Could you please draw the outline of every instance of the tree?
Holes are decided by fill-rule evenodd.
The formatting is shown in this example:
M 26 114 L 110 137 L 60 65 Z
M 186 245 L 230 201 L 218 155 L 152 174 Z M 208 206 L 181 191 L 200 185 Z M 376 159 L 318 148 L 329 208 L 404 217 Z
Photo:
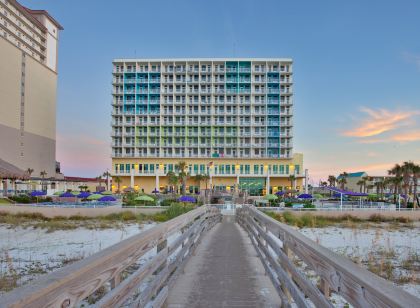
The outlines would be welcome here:
M 296 177 L 292 174 L 288 176 L 290 177 L 289 178 L 291 190 L 294 189 L 294 182 Z
M 412 169 L 413 175 L 413 192 L 414 198 L 413 203 L 413 207 L 416 208 L 419 206 L 418 202 L 417 189 L 418 179 L 420 176 L 420 165 L 414 165 Z
M 198 185 L 199 192 L 200 190 L 200 185 L 203 180 L 203 176 L 204 175 L 198 174 L 194 176 L 193 178 L 194 182 Z
M 168 182 L 169 186 L 170 186 L 173 193 L 174 195 L 175 193 L 175 188 L 178 184 L 179 181 L 177 176 L 173 171 L 169 171 L 167 174 Z
M 181 185 L 181 192 L 184 196 L 186 187 L 186 182 L 188 177 L 188 173 L 185 170 L 187 166 L 186 162 L 182 161 L 180 161 L 176 166 L 177 171 L 178 169 L 178 179 Z
M 44 170 L 40 172 L 40 175 L 42 179 L 42 190 L 45 191 L 47 190 L 45 186 L 44 180 L 45 182 L 45 177 L 47 176 L 47 172 Z
M 410 162 L 404 162 L 402 166 L 402 179 L 404 192 L 405 196 L 404 201 L 404 207 L 407 207 L 410 187 L 411 178 L 413 173 L 414 165 L 415 167 L 414 163 Z
M 28 173 L 29 177 L 31 177 L 31 176 L 34 171 L 35 170 L 31 168 L 27 168 L 26 173 Z
M 95 178 L 98 182 L 99 183 L 99 187 L 101 188 L 102 180 L 102 175 L 100 175 Z
M 365 182 L 362 180 L 360 180 L 355 184 L 359 186 L 359 190 L 361 194 L 362 193 Z
M 117 193 L 120 193 L 120 185 L 122 181 L 120 177 L 116 176 L 114 179 L 114 180 L 117 185 Z
M 340 184 L 341 189 L 344 190 L 345 186 L 346 183 L 347 185 L 347 179 L 348 173 L 346 172 L 342 172 L 344 173 L 341 173 L 337 182 L 339 183 L 337 184 Z
M 331 175 L 329 175 L 328 178 L 328 180 L 330 187 L 335 187 L 336 182 L 337 180 L 335 176 Z
M 111 174 L 108 170 L 104 172 L 102 176 L 106 178 L 106 185 L 108 191 L 109 189 L 108 185 L 109 179 L 109 178 L 111 175 Z

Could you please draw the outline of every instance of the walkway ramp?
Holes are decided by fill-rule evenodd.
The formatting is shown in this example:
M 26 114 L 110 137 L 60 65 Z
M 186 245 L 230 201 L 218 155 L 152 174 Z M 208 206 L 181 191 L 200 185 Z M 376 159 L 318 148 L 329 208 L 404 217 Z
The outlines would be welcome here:
M 200 244 L 197 248 L 194 257 L 189 259 L 182 274 L 177 278 L 173 288 L 169 292 L 166 306 L 171 308 L 182 307 L 279 307 L 281 303 L 280 299 L 269 278 L 265 273 L 263 266 L 245 231 L 235 222 L 235 216 L 224 216 L 222 222 L 204 235 Z

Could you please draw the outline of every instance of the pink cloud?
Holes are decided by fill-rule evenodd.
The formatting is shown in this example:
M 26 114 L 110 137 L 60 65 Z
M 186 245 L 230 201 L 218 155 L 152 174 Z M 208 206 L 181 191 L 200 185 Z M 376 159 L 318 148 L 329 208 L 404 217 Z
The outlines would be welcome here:
M 357 122 L 356 127 L 343 132 L 343 136 L 363 138 L 375 136 L 395 129 L 404 125 L 406 120 L 409 120 L 415 113 L 411 112 L 399 111 L 392 111 L 384 109 L 379 109 L 375 110 L 367 108 L 362 108 L 361 111 L 368 115 L 358 123 Z

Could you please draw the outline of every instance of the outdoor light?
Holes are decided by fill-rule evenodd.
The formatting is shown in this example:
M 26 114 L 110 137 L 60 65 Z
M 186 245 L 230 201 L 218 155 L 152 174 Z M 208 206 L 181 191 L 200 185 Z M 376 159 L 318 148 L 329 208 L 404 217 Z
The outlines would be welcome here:
M 289 169 L 291 173 L 293 173 L 295 168 L 295 166 L 293 165 L 289 165 Z
M 241 168 L 240 167 L 239 163 L 238 165 L 237 163 L 235 167 L 237 168 L 235 169 L 237 169 Z
M 164 166 L 161 162 L 159 165 L 159 169 L 163 169 L 164 167 Z

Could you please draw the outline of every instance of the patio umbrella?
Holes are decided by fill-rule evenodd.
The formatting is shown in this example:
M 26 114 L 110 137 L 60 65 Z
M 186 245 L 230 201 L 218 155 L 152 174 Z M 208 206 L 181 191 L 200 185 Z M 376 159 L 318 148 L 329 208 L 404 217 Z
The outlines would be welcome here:
M 311 199 L 313 198 L 311 194 L 304 194 L 306 193 L 298 195 L 298 198 L 301 199 Z
M 312 196 L 316 199 L 321 199 L 324 197 L 320 194 L 315 194 Z
M 152 191 L 152 193 L 157 194 L 160 192 L 159 190 L 155 189 Z
M 91 194 L 90 196 L 85 199 L 89 200 L 93 201 L 91 200 L 97 200 L 103 197 L 101 194 Z
M 53 195 L 58 196 L 64 193 L 64 191 L 58 191 L 53 194 Z
M 194 197 L 188 196 L 183 196 L 179 198 L 178 201 L 181 202 L 187 202 L 192 203 L 196 202 L 196 199 Z
M 277 200 L 278 198 L 276 195 L 272 194 L 268 194 L 264 196 L 264 199 L 270 201 Z
M 116 201 L 116 199 L 114 197 L 110 196 L 104 196 L 99 199 L 98 200 L 98 201 L 102 201 L 111 202 Z
M 47 195 L 46 194 L 46 192 L 40 191 L 32 191 L 30 194 L 30 196 L 34 197 L 41 196 Z
M 88 192 L 82 192 L 76 196 L 78 197 L 76 198 L 84 199 L 88 198 L 91 194 Z
M 284 195 L 285 193 L 282 191 L 277 191 L 275 194 L 275 195 L 280 196 Z
M 146 195 L 142 195 L 137 197 L 133 200 L 139 201 L 152 202 L 156 201 L 151 197 Z
M 110 190 L 106 191 L 102 191 L 101 194 L 104 195 L 112 195 L 113 194 L 112 191 L 108 191 Z
M 67 192 L 60 194 L 59 197 L 65 197 L 66 198 L 75 197 L 75 195 L 73 195 L 73 194 L 69 192 Z

